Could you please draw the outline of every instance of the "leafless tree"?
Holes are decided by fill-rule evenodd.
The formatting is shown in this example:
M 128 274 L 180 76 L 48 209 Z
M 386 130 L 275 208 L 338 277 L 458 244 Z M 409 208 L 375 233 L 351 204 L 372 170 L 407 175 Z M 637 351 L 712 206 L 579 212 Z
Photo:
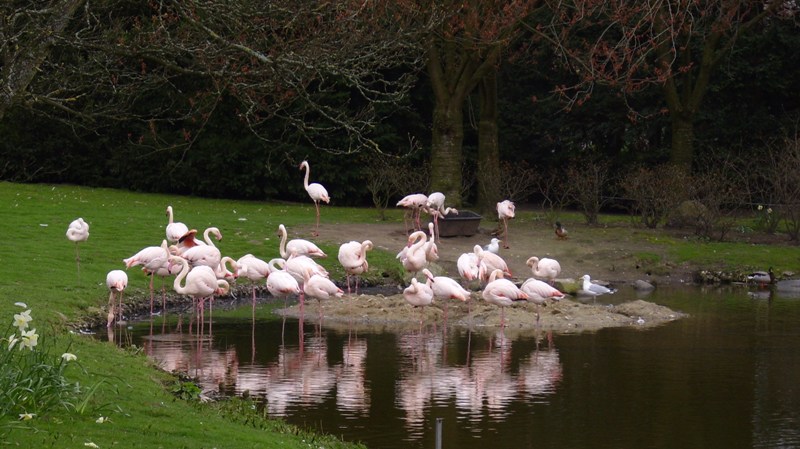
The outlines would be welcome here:
M 614 180 L 610 172 L 608 162 L 588 159 L 579 159 L 569 164 L 566 175 L 570 187 L 569 191 L 572 201 L 578 205 L 588 224 L 593 225 L 598 224 L 599 213 L 602 207 L 610 201 L 610 197 L 605 192 L 612 187 Z
M 689 179 L 688 174 L 682 169 L 671 164 L 665 164 L 654 168 L 640 167 L 628 171 L 621 181 L 621 186 L 626 196 L 633 201 L 633 211 L 639 215 L 642 223 L 649 228 L 655 228 L 683 201 L 688 198 Z

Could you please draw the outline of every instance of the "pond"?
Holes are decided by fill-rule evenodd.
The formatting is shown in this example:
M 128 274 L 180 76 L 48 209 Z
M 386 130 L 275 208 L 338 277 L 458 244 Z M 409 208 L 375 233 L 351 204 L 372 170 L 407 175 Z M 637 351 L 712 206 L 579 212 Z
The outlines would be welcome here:
M 427 328 L 409 331 L 368 330 L 346 325 L 322 326 L 295 319 L 274 319 L 271 299 L 257 308 L 255 320 L 250 317 L 250 308 L 219 315 L 201 331 L 185 317 L 157 317 L 150 321 L 132 324 L 119 339 L 139 345 L 166 370 L 179 370 L 199 379 L 204 391 L 228 395 L 246 394 L 261 401 L 270 415 L 294 424 L 361 442 L 372 448 L 434 448 L 437 417 L 442 419 L 442 448 L 526 447 L 549 448 L 800 447 L 800 299 L 733 287 L 663 287 L 645 299 L 691 315 L 653 329 L 617 328 L 582 334 L 556 335 L 539 332 L 519 335 L 497 329 L 479 330 Z M 635 299 L 632 289 L 599 300 L 619 302 Z

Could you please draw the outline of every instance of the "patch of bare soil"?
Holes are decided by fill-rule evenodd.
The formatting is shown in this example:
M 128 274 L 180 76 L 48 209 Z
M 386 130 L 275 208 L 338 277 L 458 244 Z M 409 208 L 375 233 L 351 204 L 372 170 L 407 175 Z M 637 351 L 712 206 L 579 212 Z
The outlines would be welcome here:
M 692 268 L 685 266 L 669 266 L 659 262 L 663 246 L 656 244 L 662 231 L 628 228 L 596 228 L 568 224 L 569 238 L 565 240 L 556 238 L 553 227 L 546 223 L 515 220 L 510 223 L 508 240 L 509 248 L 502 248 L 500 254 L 507 262 L 518 284 L 532 275 L 526 261 L 531 256 L 555 258 L 563 268 L 559 285 L 564 291 L 575 290 L 575 280 L 584 274 L 619 289 L 632 288 L 635 281 L 644 280 L 654 285 L 691 282 Z M 426 325 L 447 322 L 448 326 L 495 329 L 499 326 L 502 312 L 500 308 L 484 302 L 479 291 L 474 291 L 469 305 L 450 301 L 421 309 L 410 306 L 400 294 L 403 286 L 396 286 L 398 294 L 382 295 L 365 295 L 321 303 L 324 326 L 334 326 L 340 324 L 364 326 L 375 329 L 419 327 L 421 319 Z M 581 303 L 570 298 L 538 308 L 533 304 L 524 302 L 505 309 L 506 332 L 540 330 L 562 333 L 591 331 L 607 327 L 630 326 L 646 328 L 681 318 L 683 314 L 643 300 L 639 300 L 614 306 Z M 368 239 L 378 248 L 394 253 L 400 251 L 407 242 L 407 234 L 401 225 L 377 222 L 373 224 L 321 225 L 318 240 L 338 243 Z M 438 242 L 440 260 L 431 267 L 433 272 L 459 279 L 455 262 L 461 253 L 472 251 L 474 246 L 488 244 L 495 229 L 495 220 L 484 221 L 478 233 L 472 236 L 443 238 Z M 315 299 L 306 303 L 303 318 L 313 321 L 319 321 L 319 305 Z M 300 317 L 299 307 L 295 306 L 283 312 L 290 316 Z M 298 235 L 303 236 L 308 230 L 297 229 Z

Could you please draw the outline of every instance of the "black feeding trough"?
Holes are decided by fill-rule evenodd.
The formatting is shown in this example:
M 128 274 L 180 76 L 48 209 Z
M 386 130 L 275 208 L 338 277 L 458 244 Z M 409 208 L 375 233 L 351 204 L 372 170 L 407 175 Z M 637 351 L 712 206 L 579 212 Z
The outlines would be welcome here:
M 482 216 L 473 211 L 461 211 L 457 214 L 451 212 L 442 216 L 438 219 L 439 233 L 439 237 L 471 236 L 478 233 L 479 226 Z

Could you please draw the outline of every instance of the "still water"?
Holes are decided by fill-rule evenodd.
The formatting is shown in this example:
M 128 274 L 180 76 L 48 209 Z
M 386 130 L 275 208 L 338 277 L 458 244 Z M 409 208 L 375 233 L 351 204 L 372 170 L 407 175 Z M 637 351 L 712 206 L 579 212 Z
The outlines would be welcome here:
M 179 328 L 175 317 L 136 324 L 125 339 L 144 348 L 165 370 L 179 370 L 199 378 L 204 390 L 229 395 L 247 394 L 262 401 L 270 415 L 302 426 L 362 442 L 372 448 L 434 448 L 436 418 L 443 418 L 443 448 L 646 448 L 800 448 L 800 299 L 762 293 L 752 295 L 743 287 L 714 288 L 684 287 L 658 289 L 645 299 L 688 313 L 690 317 L 651 329 L 620 328 L 575 335 L 516 335 L 498 330 L 480 331 L 427 329 L 410 332 L 372 331 L 344 325 L 319 327 L 315 322 L 273 319 L 259 308 L 255 320 L 214 318 L 212 329 L 189 329 L 185 316 Z M 600 300 L 618 302 L 635 299 L 633 291 L 623 291 Z

